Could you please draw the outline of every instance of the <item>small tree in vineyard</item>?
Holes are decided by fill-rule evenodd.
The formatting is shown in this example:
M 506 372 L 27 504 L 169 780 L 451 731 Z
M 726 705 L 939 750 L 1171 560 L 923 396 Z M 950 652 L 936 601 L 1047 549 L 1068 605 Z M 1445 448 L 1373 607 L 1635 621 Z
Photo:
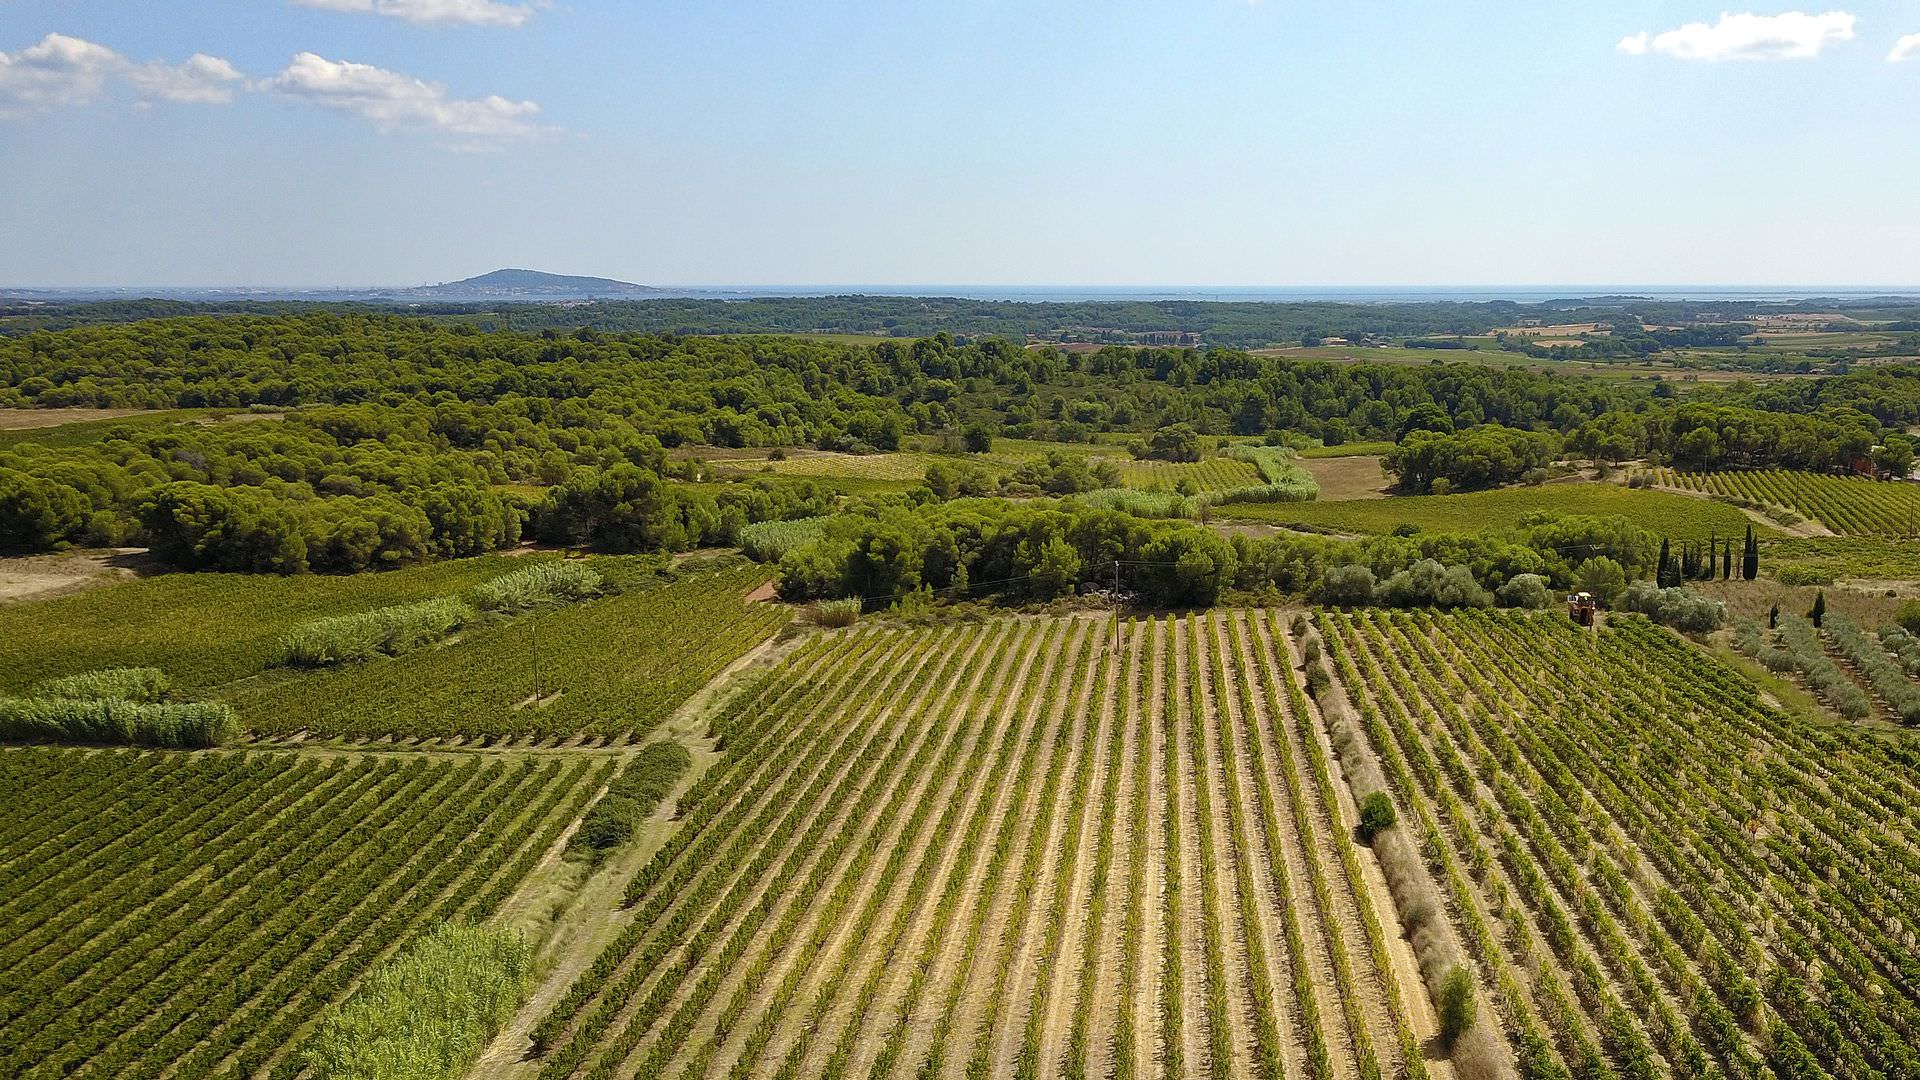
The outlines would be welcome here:
M 1376 791 L 1365 797 L 1360 806 L 1359 833 L 1364 842 L 1371 844 L 1378 835 L 1396 823 L 1397 815 L 1390 797 L 1384 792 Z
M 1449 1049 L 1475 1024 L 1477 1009 L 1472 977 L 1463 966 L 1454 965 L 1443 979 L 1438 996 L 1438 1007 L 1442 1041 Z

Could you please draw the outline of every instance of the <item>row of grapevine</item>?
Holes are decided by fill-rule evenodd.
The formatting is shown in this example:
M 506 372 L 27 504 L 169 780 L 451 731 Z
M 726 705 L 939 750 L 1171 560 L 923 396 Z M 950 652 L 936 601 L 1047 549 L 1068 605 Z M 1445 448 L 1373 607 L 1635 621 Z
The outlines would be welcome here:
M 1323 615 L 1330 651 L 1446 894 L 1447 915 L 1474 944 L 1476 974 L 1527 1075 L 1912 1076 L 1920 1065 L 1920 959 L 1910 898 L 1920 878 L 1919 788 L 1903 751 L 1855 730 L 1810 727 L 1770 707 L 1751 683 L 1706 653 L 1643 621 L 1623 619 L 1595 634 L 1553 617 L 1503 613 Z M 1486 934 L 1495 916 L 1505 931 Z
M 1225 491 L 1258 486 L 1264 482 L 1259 469 L 1251 462 L 1228 457 L 1215 457 L 1196 462 L 1174 462 L 1145 459 L 1118 461 L 1123 486 L 1136 490 L 1199 493 Z
M 814 637 L 724 707 L 715 727 L 727 755 L 685 797 L 682 827 L 628 888 L 634 918 L 533 1032 L 542 1076 L 981 1076 L 1298 1075 L 1319 1078 L 1425 1076 L 1422 1032 L 1388 954 L 1398 917 L 1371 893 L 1317 718 L 1297 684 L 1286 631 L 1272 613 L 1230 612 L 1163 620 L 1017 619 L 976 626 L 905 630 L 867 625 Z
M 1711 494 L 1760 505 L 1782 507 L 1816 520 L 1840 535 L 1907 537 L 1920 536 L 1920 484 L 1780 470 L 1709 472 L 1683 472 L 1665 468 L 1655 470 L 1656 481 L 1663 486 Z
M 47 809 L 0 821 L 0 1075 L 22 1078 L 76 1076 L 295 1076 L 303 1067 L 298 1051 L 316 1016 L 346 995 L 381 958 L 428 926 L 449 920 L 486 918 L 551 847 L 612 769 L 583 757 L 545 762 L 356 756 L 321 758 L 275 753 L 188 755 L 14 748 L 0 752 L 0 788 L 11 805 Z
M 746 566 L 699 573 L 669 584 L 640 586 L 620 595 L 575 604 L 473 630 L 448 645 L 341 669 L 238 685 L 227 695 L 251 730 L 268 736 L 298 734 L 348 737 L 528 737 L 550 741 L 581 735 L 616 741 L 642 736 L 736 659 L 761 643 L 786 623 L 791 613 L 777 605 L 746 603 L 744 597 L 767 578 L 764 569 Z

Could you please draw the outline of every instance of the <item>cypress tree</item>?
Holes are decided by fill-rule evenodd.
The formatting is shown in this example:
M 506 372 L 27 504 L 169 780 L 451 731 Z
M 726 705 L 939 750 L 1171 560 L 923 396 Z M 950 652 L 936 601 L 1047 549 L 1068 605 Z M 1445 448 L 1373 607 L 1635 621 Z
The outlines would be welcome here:
M 1722 580 L 1730 580 L 1733 568 L 1733 552 L 1731 538 L 1724 544 L 1724 555 L 1722 575 Z
M 1741 570 L 1743 580 L 1752 581 L 1757 578 L 1759 559 L 1759 549 L 1750 524 L 1747 530 Z
M 1817 593 L 1809 616 L 1811 621 L 1816 628 L 1822 627 L 1826 606 L 1823 589 Z
M 1656 570 L 1655 581 L 1658 586 L 1662 588 L 1669 587 L 1672 583 L 1670 579 L 1672 574 L 1670 540 L 1663 538 Z
M 1780 611 L 1779 605 L 1776 603 L 1771 608 L 1769 614 L 1769 630 L 1777 630 Z

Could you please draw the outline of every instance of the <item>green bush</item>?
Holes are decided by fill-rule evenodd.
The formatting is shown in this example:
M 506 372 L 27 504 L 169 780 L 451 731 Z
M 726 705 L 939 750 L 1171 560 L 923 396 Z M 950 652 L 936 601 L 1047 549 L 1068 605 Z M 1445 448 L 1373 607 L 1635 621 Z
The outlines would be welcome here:
M 1397 813 L 1391 799 L 1385 792 L 1377 791 L 1365 796 L 1360 806 L 1359 829 L 1360 837 L 1369 844 L 1382 832 L 1394 825 L 1397 820 Z
M 441 639 L 471 620 L 474 610 L 458 598 L 441 598 L 410 604 L 385 607 L 358 614 L 321 619 L 302 625 L 283 639 L 278 663 L 286 666 L 321 667 L 371 659 L 379 655 L 397 655 Z
M 569 845 L 569 852 L 584 852 L 596 863 L 610 851 L 630 841 L 644 821 L 652 814 L 690 766 L 692 759 L 690 751 L 679 742 L 661 741 L 643 747 L 609 787 L 607 793 L 587 812 Z
M 97 670 L 48 681 L 35 689 L 34 696 L 42 698 L 88 700 L 110 700 L 153 703 L 162 700 L 170 686 L 169 678 L 159 668 L 140 667 Z
M 523 1001 L 531 982 L 532 949 L 520 934 L 447 923 L 426 934 L 407 951 L 374 971 L 339 1010 L 325 1019 L 304 1053 L 306 1065 L 313 1080 L 445 1080 L 462 1074 Z
M 1441 1029 L 1440 1034 L 1443 1044 L 1450 1048 L 1474 1025 L 1477 1013 L 1477 1004 L 1471 975 L 1463 966 L 1455 965 L 1448 971 L 1441 984 L 1437 1000 Z
M 151 703 L 109 699 L 93 700 L 40 698 L 32 699 L 0 699 L 0 738 L 196 749 L 221 746 L 237 738 L 241 729 L 234 709 L 222 703 Z
M 573 602 L 598 594 L 605 581 L 597 571 L 579 562 L 563 561 L 537 562 L 474 587 L 471 593 L 474 604 L 484 611 L 515 611 L 552 604 Z

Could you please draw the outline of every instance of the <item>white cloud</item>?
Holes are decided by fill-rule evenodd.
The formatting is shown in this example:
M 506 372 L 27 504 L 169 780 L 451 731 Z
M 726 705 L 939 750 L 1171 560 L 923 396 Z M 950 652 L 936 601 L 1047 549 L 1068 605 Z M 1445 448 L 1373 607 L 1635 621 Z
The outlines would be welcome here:
M 515 102 L 496 95 L 473 99 L 452 98 L 444 86 L 369 65 L 332 60 L 303 51 L 282 73 L 261 84 L 261 88 L 362 117 L 384 133 L 429 132 L 449 137 L 454 148 L 468 150 L 493 149 L 505 142 L 545 135 L 548 130 L 535 121 L 540 106 L 530 101 Z
M 90 104 L 108 97 L 116 85 L 127 85 L 141 101 L 222 104 L 232 100 L 234 88 L 243 78 L 225 59 L 199 54 L 178 65 L 157 61 L 138 63 L 103 45 L 53 32 L 38 43 L 12 54 L 0 52 L 0 110 L 37 109 Z
M 1920 32 L 1902 37 L 1896 44 L 1888 57 L 1888 62 L 1898 63 L 1910 60 L 1920 59 Z
M 377 14 L 418 24 L 517 26 L 524 24 L 538 8 L 546 6 L 544 0 L 521 3 L 507 3 L 500 0 L 292 0 L 296 5 L 330 11 Z
M 1618 51 L 1638 56 L 1651 52 L 1683 60 L 1700 61 L 1798 59 L 1818 57 L 1828 46 L 1852 40 L 1857 17 L 1849 13 L 1837 11 L 1817 15 L 1801 12 L 1789 12 L 1771 16 L 1748 13 L 1723 13 L 1716 24 L 1693 23 L 1657 34 L 1642 32 L 1622 39 L 1617 46 Z

